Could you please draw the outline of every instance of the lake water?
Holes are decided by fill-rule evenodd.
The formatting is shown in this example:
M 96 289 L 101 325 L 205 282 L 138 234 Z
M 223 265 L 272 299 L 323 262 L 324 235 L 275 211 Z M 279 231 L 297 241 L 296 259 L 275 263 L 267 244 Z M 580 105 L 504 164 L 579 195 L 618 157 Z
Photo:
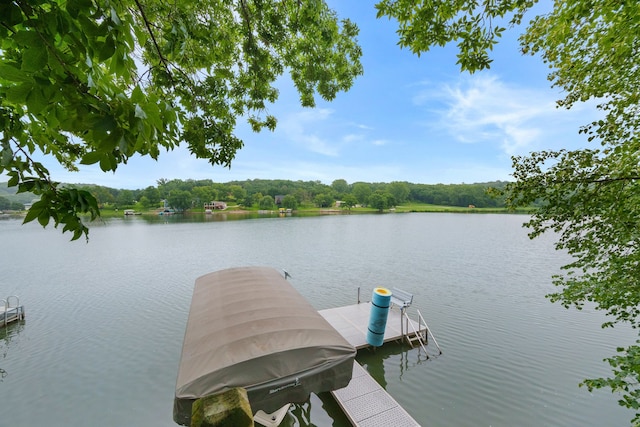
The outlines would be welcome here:
M 585 378 L 610 374 L 602 359 L 615 353 L 615 347 L 633 343 L 637 334 L 625 327 L 601 330 L 603 315 L 593 310 L 566 310 L 544 298 L 553 289 L 550 278 L 568 258 L 553 250 L 553 235 L 530 241 L 521 225 L 527 217 L 512 215 L 446 214 L 399 214 L 269 218 L 228 221 L 211 220 L 188 221 L 167 217 L 150 221 L 140 217 L 116 219 L 91 227 L 90 242 L 69 242 L 69 236 L 31 224 L 22 227 L 20 220 L 0 220 L 1 261 L 0 298 L 16 293 L 26 307 L 27 321 L 0 330 L 0 426 L 176 426 L 171 419 L 176 375 L 194 281 L 199 276 L 215 270 L 236 266 L 261 265 L 288 269 L 292 284 L 318 309 L 356 303 L 358 286 L 367 300 L 374 286 L 399 287 L 414 294 L 414 307 L 421 309 L 444 354 L 426 361 L 417 350 L 400 345 L 386 345 L 374 353 L 362 351 L 357 358 L 415 419 L 425 426 L 627 426 L 634 413 L 617 405 L 618 396 L 607 390 L 591 393 L 577 385 Z M 349 426 L 330 398 L 313 396 L 307 404 L 294 406 L 284 425 Z

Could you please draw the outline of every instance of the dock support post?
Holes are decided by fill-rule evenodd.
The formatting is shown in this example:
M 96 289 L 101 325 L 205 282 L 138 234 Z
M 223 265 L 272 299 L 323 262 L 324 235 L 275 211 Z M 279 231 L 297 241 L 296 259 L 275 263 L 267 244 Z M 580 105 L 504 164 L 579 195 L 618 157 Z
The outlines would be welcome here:
M 208 396 L 198 399 L 193 403 L 191 421 L 191 427 L 254 427 L 253 417 L 246 390 L 243 388 L 234 388 L 218 394 Z

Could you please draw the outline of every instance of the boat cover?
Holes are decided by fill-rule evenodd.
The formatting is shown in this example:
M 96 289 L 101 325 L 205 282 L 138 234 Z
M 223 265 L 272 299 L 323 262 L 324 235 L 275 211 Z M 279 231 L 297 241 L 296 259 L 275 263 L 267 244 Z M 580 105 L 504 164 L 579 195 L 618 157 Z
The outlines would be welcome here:
M 196 279 L 177 378 L 173 419 L 184 426 L 190 422 L 192 402 L 196 399 L 237 387 L 246 388 L 253 412 L 263 410 L 269 414 L 288 403 L 306 402 L 310 394 L 339 389 L 347 386 L 351 378 L 353 362 L 356 351 L 275 269 L 264 267 L 242 267 L 217 271 Z

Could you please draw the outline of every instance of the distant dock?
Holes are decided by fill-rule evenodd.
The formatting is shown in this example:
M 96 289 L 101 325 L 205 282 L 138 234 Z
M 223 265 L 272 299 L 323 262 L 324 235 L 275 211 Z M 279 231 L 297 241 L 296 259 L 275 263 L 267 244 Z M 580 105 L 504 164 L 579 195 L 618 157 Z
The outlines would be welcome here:
M 17 296 L 10 296 L 5 299 L 0 300 L 0 326 L 5 326 L 11 322 L 24 319 L 25 315 L 24 307 L 21 305 Z
M 331 393 L 352 424 L 357 427 L 384 427 L 395 425 L 410 427 L 421 426 L 396 402 L 360 364 L 354 361 L 353 373 L 352 378 L 347 387 L 332 391 Z M 366 338 L 370 309 L 370 303 L 360 303 L 353 305 L 322 310 L 318 311 L 345 339 L 357 349 L 369 348 Z M 396 308 L 390 310 L 385 331 L 384 342 L 395 341 L 405 339 L 402 329 L 403 318 L 400 309 Z M 419 324 L 412 322 L 417 332 L 426 334 L 426 324 L 423 329 Z

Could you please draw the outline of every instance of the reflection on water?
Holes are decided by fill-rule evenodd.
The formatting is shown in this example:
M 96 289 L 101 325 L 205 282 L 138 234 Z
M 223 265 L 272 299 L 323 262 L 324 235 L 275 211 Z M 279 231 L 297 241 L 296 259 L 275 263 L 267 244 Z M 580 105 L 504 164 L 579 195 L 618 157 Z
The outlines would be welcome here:
M 165 215 L 149 214 L 145 214 L 138 216 L 125 216 L 124 219 L 131 222 L 142 220 L 149 224 L 190 223 L 207 223 L 214 222 L 237 221 L 253 219 L 289 218 L 293 217 L 300 218 L 324 216 L 324 214 L 317 212 L 280 213 L 275 209 L 270 211 L 247 211 L 230 213 L 220 212 L 214 212 L 210 214 L 200 213 L 192 213 Z
M 3 381 L 9 374 L 9 372 L 3 368 L 2 360 L 7 358 L 12 346 L 16 345 L 19 341 L 19 336 L 25 326 L 26 320 L 17 320 L 5 326 L 0 326 L 0 381 Z
M 398 380 L 402 380 L 405 374 L 411 375 L 410 371 L 417 369 L 429 369 L 429 363 L 439 357 L 445 357 L 437 353 L 426 355 L 422 349 L 418 346 L 413 348 L 406 343 L 397 341 L 399 342 L 389 342 L 380 347 L 373 349 L 365 349 L 359 350 L 356 359 L 379 384 L 385 389 L 387 389 L 387 379 L 391 376 L 385 372 L 385 363 L 393 363 L 397 366 Z M 431 347 L 428 344 L 427 349 Z
M 307 402 L 299 404 L 292 404 L 286 416 L 283 420 L 280 426 L 285 427 L 337 426 L 346 427 L 351 425 L 347 418 L 329 392 L 317 394 L 311 394 Z

